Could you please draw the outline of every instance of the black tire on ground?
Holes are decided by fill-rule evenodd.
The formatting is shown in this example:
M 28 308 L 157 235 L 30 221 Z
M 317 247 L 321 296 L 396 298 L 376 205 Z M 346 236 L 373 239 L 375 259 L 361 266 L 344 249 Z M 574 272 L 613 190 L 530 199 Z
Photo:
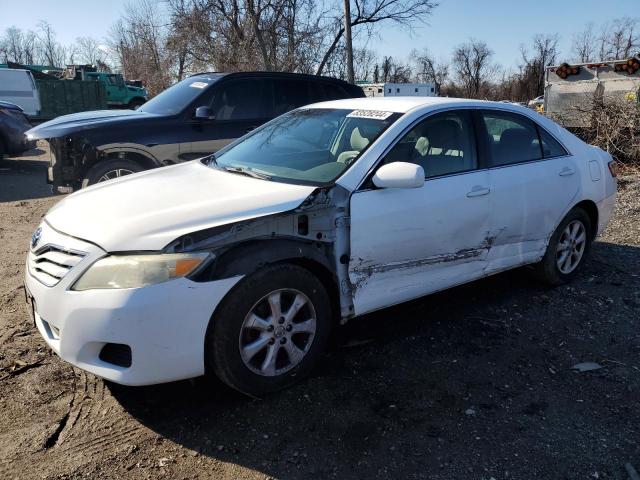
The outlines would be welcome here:
M 89 169 L 82 182 L 82 188 L 113 178 L 142 171 L 144 167 L 135 161 L 124 159 L 115 159 L 98 163 Z
M 585 211 L 580 208 L 574 208 L 565 217 L 554 232 L 550 239 L 547 249 L 543 258 L 540 262 L 534 265 L 534 272 L 536 277 L 540 280 L 548 284 L 555 286 L 565 284 L 572 280 L 581 268 L 589 252 L 593 238 L 591 220 Z M 558 266 L 558 250 L 563 233 L 569 224 L 577 221 L 583 225 L 586 237 L 586 243 L 582 254 L 576 267 L 568 273 L 563 273 Z
M 141 99 L 133 99 L 128 105 L 128 109 L 134 110 L 145 103 L 145 101 Z
M 241 280 L 220 304 L 210 322 L 205 343 L 205 360 L 208 372 L 213 372 L 225 383 L 243 393 L 258 397 L 280 390 L 287 387 L 308 375 L 319 360 L 326 347 L 332 323 L 332 311 L 328 294 L 319 279 L 306 269 L 292 264 L 273 264 L 265 267 Z M 307 352 L 299 363 L 288 371 L 271 376 L 266 376 L 253 371 L 244 363 L 240 351 L 242 326 L 247 316 L 265 296 L 282 289 L 294 289 L 306 295 L 315 311 L 316 321 L 316 329 Z M 276 347 L 281 348 L 275 356 L 288 354 L 276 343 Z M 258 364 L 262 361 L 258 355 Z M 288 355 L 283 359 L 288 360 Z

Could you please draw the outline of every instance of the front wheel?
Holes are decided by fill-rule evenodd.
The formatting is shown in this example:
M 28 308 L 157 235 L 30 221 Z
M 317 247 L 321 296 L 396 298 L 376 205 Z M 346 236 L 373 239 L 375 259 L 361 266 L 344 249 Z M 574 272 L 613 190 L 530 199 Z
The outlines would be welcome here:
M 134 173 L 142 171 L 143 167 L 138 163 L 134 161 L 125 159 L 119 159 L 115 160 L 108 160 L 103 162 L 99 162 L 90 169 L 85 176 L 82 182 L 82 188 L 99 183 L 118 178 Z
M 207 365 L 219 378 L 230 386 L 248 395 L 261 396 L 285 388 L 308 374 L 318 361 L 326 346 L 331 324 L 331 310 L 329 297 L 322 283 L 309 271 L 296 265 L 281 264 L 268 266 L 243 279 L 220 305 L 212 319 L 205 345 Z
M 560 285 L 568 282 L 576 275 L 590 249 L 592 238 L 592 229 L 591 220 L 584 210 L 577 208 L 568 213 L 551 237 L 544 258 L 534 267 L 538 278 L 552 285 Z

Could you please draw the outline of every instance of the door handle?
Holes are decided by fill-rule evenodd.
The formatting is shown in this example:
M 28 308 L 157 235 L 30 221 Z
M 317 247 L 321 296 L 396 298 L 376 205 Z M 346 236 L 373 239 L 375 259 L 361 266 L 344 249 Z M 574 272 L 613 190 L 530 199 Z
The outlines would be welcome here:
M 471 191 L 465 195 L 469 198 L 476 197 L 486 195 L 490 193 L 490 188 L 486 187 L 478 186 L 474 186 Z
M 576 170 L 570 167 L 564 167 L 559 173 L 560 176 L 569 176 L 574 174 Z

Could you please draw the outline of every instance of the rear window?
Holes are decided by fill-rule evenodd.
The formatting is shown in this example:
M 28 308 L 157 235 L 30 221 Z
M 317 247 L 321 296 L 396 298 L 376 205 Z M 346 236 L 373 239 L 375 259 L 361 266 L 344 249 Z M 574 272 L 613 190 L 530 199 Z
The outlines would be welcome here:
M 550 158 L 567 155 L 567 152 L 561 144 L 556 140 L 547 132 L 543 128 L 538 128 L 542 145 L 543 152 L 544 158 Z

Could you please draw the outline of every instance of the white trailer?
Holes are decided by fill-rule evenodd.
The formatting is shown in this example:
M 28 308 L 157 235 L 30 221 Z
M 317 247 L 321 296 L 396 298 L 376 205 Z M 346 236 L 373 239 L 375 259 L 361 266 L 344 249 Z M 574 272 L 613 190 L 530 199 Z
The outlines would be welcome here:
M 427 97 L 436 96 L 435 83 L 366 83 L 364 84 L 360 84 L 364 91 L 366 96 L 370 97 L 389 96 L 418 96 Z

